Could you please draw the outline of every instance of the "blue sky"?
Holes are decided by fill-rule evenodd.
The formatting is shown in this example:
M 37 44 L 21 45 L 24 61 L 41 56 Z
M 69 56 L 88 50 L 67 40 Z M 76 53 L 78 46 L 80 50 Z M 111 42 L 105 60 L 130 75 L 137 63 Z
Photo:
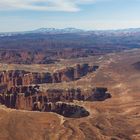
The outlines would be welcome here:
M 110 29 L 131 28 L 135 28 L 140 27 L 140 0 L 0 0 L 0 32 L 19 31 L 33 30 L 34 29 L 43 27 L 47 27 L 52 28 L 50 27 L 58 28 L 73 27 L 85 29 Z

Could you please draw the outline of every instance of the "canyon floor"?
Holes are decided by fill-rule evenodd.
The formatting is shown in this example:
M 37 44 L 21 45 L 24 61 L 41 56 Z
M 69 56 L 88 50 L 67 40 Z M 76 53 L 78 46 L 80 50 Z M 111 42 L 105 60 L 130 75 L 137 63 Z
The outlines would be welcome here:
M 117 53 L 113 53 L 101 56 L 92 56 L 84 58 L 70 59 L 66 60 L 62 60 L 56 64 L 46 65 L 22 65 L 8 64 L 10 65 L 1 64 L 0 70 L 11 69 L 22 69 L 30 71 L 53 71 L 59 69 L 63 67 L 72 66 L 78 63 L 89 63 L 99 65 L 99 69 L 94 73 L 90 73 L 87 75 L 76 81 L 41 85 L 42 89 L 51 88 L 60 88 L 79 87 L 85 89 L 91 87 L 107 87 L 109 92 L 112 97 L 104 101 L 96 101 L 92 102 L 86 101 L 74 101 L 74 104 L 82 106 L 86 108 L 90 113 L 89 117 L 77 118 L 67 118 L 57 114 L 53 113 L 25 111 L 21 110 L 9 109 L 2 105 L 0 107 L 0 140 L 140 140 L 140 71 L 139 67 L 133 64 L 139 64 L 140 60 L 140 49 L 135 49 L 131 50 Z

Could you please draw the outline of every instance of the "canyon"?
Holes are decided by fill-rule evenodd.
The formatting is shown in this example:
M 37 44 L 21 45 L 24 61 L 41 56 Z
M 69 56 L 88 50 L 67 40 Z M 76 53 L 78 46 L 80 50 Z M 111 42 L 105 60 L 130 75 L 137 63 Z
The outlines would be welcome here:
M 55 83 L 68 82 L 80 79 L 81 78 L 89 73 L 95 72 L 99 67 L 100 66 L 90 66 L 87 64 L 77 64 L 76 66 L 72 67 L 68 67 L 64 69 L 58 71 L 54 73 L 33 73 L 22 70 L 1 71 L 0 76 L 0 85 L 1 83 L 0 90 L 1 94 L 0 95 L 0 103 L 4 105 L 9 108 L 19 109 L 22 110 L 50 112 L 55 112 L 66 117 L 81 117 L 88 116 L 89 112 L 84 109 L 83 107 L 76 105 L 68 104 L 75 100 L 82 101 L 101 101 L 111 97 L 110 93 L 105 93 L 107 92 L 107 88 L 101 88 L 103 87 L 92 89 L 88 91 L 83 91 L 79 88 L 75 89 L 70 88 L 68 89 L 48 89 L 45 91 L 41 91 L 40 88 L 39 84 Z
M 62 59 L 78 58 L 82 57 L 95 56 L 101 55 L 114 52 L 119 52 L 125 50 L 134 48 L 138 48 L 140 47 L 139 42 L 139 38 L 140 34 L 139 29 L 127 31 L 128 30 L 116 31 L 81 31 L 77 30 L 73 32 L 57 31 L 51 30 L 49 33 L 48 30 L 41 29 L 41 30 L 33 32 L 28 32 L 10 33 L 0 34 L 0 62 L 2 63 L 13 64 L 29 64 L 27 65 L 34 64 L 56 64 Z
M 33 53 L 26 53 L 30 50 L 25 51 L 18 48 L 20 51 L 20 56 L 16 47 L 14 53 L 9 48 L 4 54 L 5 49 L 0 51 L 0 59 L 1 57 L 0 64 L 0 115 L 0 140 L 80 140 L 140 140 L 140 132 L 139 128 L 140 124 L 140 96 L 139 92 L 140 76 L 139 66 L 140 58 L 139 60 L 140 51 L 139 49 L 127 50 L 122 51 L 118 50 L 113 52 L 108 48 L 102 53 L 98 47 L 97 52 L 93 48 L 79 49 L 75 48 L 72 53 L 70 48 L 64 49 L 68 51 L 60 53 L 64 48 L 58 52 L 58 49 L 49 52 L 42 50 L 37 53 L 33 50 Z M 46 54 L 51 56 L 46 57 L 45 61 L 42 61 Z M 111 53 L 107 53 L 107 49 Z M 47 62 L 48 59 L 49 61 L 51 57 L 51 61 Z M 27 63 L 27 58 L 29 58 Z
M 50 112 L 50 111 L 54 112 L 58 112 L 63 115 L 64 112 L 65 116 L 69 116 L 70 118 L 70 115 L 68 115 L 73 109 L 73 114 L 75 114 L 82 109 L 83 114 L 89 114 L 81 107 L 69 104 L 75 100 L 82 101 L 102 101 L 108 98 L 111 98 L 111 95 L 108 93 L 106 88 L 99 88 L 93 89 L 90 91 L 82 91 L 79 89 L 69 89 L 65 90 L 59 89 L 49 89 L 45 92 L 43 92 L 39 90 L 39 86 L 35 85 L 37 86 L 33 86 L 13 87 L 9 90 L 0 95 L 0 103 L 10 108 L 11 108 L 33 111 L 43 111 Z M 80 112 L 79 117 L 83 116 L 82 115 Z M 66 110 L 67 112 L 67 113 L 65 112 Z
M 98 66 L 90 66 L 87 64 L 80 65 L 78 64 L 74 67 L 68 67 L 64 69 L 59 70 L 53 73 L 45 72 L 47 73 L 43 73 L 31 72 L 33 73 L 26 71 L 22 70 L 18 70 L 4 71 L 0 72 L 0 84 L 7 84 L 8 87 L 14 86 L 25 85 L 36 84 L 51 83 L 55 83 L 66 82 L 73 81 L 79 79 L 84 76 L 91 72 L 93 72 L 97 70 L 98 68 Z

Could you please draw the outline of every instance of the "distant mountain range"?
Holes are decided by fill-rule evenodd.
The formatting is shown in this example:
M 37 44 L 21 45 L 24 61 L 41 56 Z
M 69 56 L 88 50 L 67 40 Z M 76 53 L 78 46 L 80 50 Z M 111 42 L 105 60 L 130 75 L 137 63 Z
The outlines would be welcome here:
M 4 59 L 6 63 L 26 63 L 24 64 L 33 63 L 51 63 L 58 59 L 59 58 L 69 58 L 86 57 L 90 55 L 97 55 L 114 52 L 117 52 L 130 49 L 136 48 L 140 48 L 140 28 L 135 28 L 119 30 L 84 30 L 73 28 L 55 29 L 57 28 L 41 28 L 35 30 L 23 32 L 5 33 L 1 33 L 0 36 L 0 62 L 3 62 Z
M 10 36 L 19 34 L 23 34 L 36 33 L 40 33 L 47 34 L 45 33 L 50 34 L 58 34 L 73 33 L 80 33 L 87 32 L 81 29 L 71 28 L 58 29 L 56 28 L 40 28 L 35 30 L 30 31 L 16 32 L 10 32 L 4 33 L 0 33 L 0 36 Z
M 52 28 L 40 28 L 35 30 L 29 31 L 18 32 L 14 32 L 0 33 L 1 38 L 3 36 L 11 36 L 19 34 L 30 34 L 34 33 L 45 34 L 70 34 L 74 33 L 83 34 L 89 34 L 104 35 L 127 35 L 140 33 L 140 28 L 131 28 L 127 29 L 111 30 L 85 30 L 74 28 L 66 28 L 62 29 Z
M 41 32 L 47 33 L 45 32 L 52 33 L 76 33 L 85 32 L 85 31 L 81 29 L 71 28 L 58 29 L 54 28 L 42 28 L 38 29 L 31 32 L 38 32 L 36 33 L 40 32 L 43 33 Z

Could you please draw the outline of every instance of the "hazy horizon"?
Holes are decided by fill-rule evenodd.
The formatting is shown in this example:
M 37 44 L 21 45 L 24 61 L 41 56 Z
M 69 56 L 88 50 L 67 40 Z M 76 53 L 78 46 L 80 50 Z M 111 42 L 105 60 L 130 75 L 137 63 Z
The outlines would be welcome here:
M 103 0 L 5 0 L 0 0 L 0 32 L 8 32 L 27 31 L 36 29 L 41 28 L 64 28 L 71 27 L 78 28 L 86 30 L 104 30 L 117 29 L 136 28 L 140 28 L 140 20 L 139 16 L 140 10 L 139 5 L 140 7 L 140 0 Z
M 62 28 L 48 27 L 42 27 L 38 28 L 35 28 L 27 30 L 23 30 L 13 31 L 3 31 L 1 32 L 0 30 L 0 33 L 16 33 L 20 32 L 18 33 L 23 32 L 28 32 L 37 30 L 45 28 L 43 29 L 51 29 L 52 28 L 57 29 L 61 29 L 59 30 L 64 29 L 70 28 L 79 29 L 85 31 L 114 31 L 123 30 L 136 29 L 140 29 L 140 27 L 138 27 L 132 28 L 134 27 L 130 28 L 132 27 L 128 28 L 119 28 L 105 29 L 87 29 L 72 27 L 66 27 Z

